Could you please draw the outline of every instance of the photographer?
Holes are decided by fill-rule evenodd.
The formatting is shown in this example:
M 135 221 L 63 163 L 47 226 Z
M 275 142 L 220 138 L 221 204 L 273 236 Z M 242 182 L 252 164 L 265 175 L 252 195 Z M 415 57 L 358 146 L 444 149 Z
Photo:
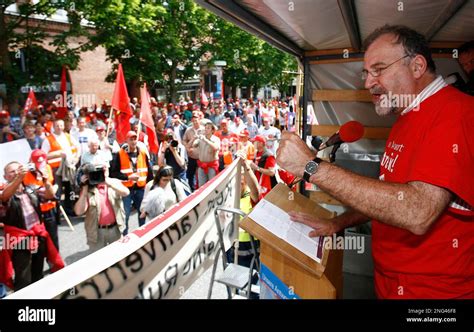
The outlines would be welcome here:
M 12 262 L 4 261 L 5 265 L 0 267 L 6 280 L 0 281 L 12 286 L 15 291 L 27 286 L 43 277 L 44 258 L 47 257 L 51 265 L 51 271 L 53 272 L 62 268 L 64 264 L 60 256 L 43 224 L 38 193 L 29 186 L 24 186 L 23 181 L 28 171 L 28 167 L 14 161 L 7 164 L 4 169 L 4 177 L 8 183 L 0 193 L 0 200 L 5 209 L 4 226 L 5 236 L 10 238 L 10 242 L 15 244 L 14 248 L 7 249 L 7 259 Z M 54 188 L 45 176 L 45 188 L 44 199 L 54 199 Z M 11 282 L 14 270 L 14 283 Z
M 186 153 L 184 146 L 176 140 L 175 135 L 172 130 L 168 130 L 164 140 L 161 145 L 158 155 L 158 165 L 161 167 L 168 165 L 172 167 L 174 172 L 174 178 L 182 179 L 185 183 L 187 181 L 186 170 Z
M 125 212 L 122 198 L 129 195 L 129 189 L 123 185 L 121 181 L 117 179 L 109 178 L 107 170 L 103 165 L 96 165 L 88 163 L 82 166 L 81 189 L 79 198 L 74 207 L 74 211 L 78 215 L 86 214 L 84 222 L 88 245 L 92 251 L 98 250 L 119 239 L 125 227 Z
M 28 171 L 23 180 L 23 184 L 32 188 L 38 195 L 40 202 L 40 208 L 44 221 L 45 227 L 50 235 L 55 246 L 59 251 L 58 228 L 58 224 L 56 220 L 57 206 L 56 199 L 48 199 L 46 196 L 46 186 L 52 186 L 52 191 L 55 195 L 59 186 L 54 185 L 54 176 L 51 168 L 47 163 L 47 153 L 39 149 L 36 149 L 32 151 L 30 159 L 31 163 L 28 166 Z

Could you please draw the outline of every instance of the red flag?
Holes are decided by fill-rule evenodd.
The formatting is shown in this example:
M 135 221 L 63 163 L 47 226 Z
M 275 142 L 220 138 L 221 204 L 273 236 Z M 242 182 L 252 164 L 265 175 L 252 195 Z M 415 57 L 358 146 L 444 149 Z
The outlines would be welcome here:
M 146 86 L 146 82 L 141 89 L 141 110 L 140 117 L 142 124 L 144 124 L 146 129 L 146 133 L 148 137 L 148 144 L 150 152 L 154 153 L 154 154 L 158 153 L 158 148 L 159 148 L 157 136 L 153 119 L 149 99 L 150 101 L 150 97 L 147 91 Z
M 59 119 L 63 119 L 66 117 L 67 113 L 67 80 L 66 76 L 67 74 L 67 70 L 65 66 L 62 67 L 61 82 L 60 86 L 61 96 L 61 103 L 57 109 L 56 118 Z
M 209 102 L 204 90 L 204 89 L 202 86 L 201 93 L 201 104 L 204 104 L 202 105 L 207 106 Z
M 26 101 L 25 103 L 24 110 L 25 115 L 30 109 L 37 107 L 38 105 L 34 92 L 32 88 L 31 87 Z
M 122 67 L 122 64 L 119 63 L 118 69 L 112 101 L 112 108 L 116 110 L 115 119 L 115 126 L 117 137 L 118 144 L 122 144 L 126 139 L 126 135 L 129 130 L 130 132 L 130 119 L 132 116 L 132 111 L 130 105 L 130 99 L 128 95 L 127 89 Z

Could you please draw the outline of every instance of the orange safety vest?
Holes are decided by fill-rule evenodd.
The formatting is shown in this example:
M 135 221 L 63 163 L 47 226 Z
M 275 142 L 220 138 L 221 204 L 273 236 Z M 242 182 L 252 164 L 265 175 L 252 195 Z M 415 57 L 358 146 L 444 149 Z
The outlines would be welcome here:
M 137 161 L 136 173 L 138 173 L 139 177 L 138 181 L 136 183 L 138 187 L 145 187 L 148 173 L 148 169 L 146 161 L 146 154 L 143 150 L 139 150 Z M 121 172 L 122 173 L 128 176 L 134 173 L 132 164 L 130 158 L 128 154 L 124 149 L 120 149 L 119 153 Z M 134 184 L 134 182 L 129 180 L 124 180 L 122 183 L 127 187 L 132 187 Z
M 57 141 L 54 135 L 50 135 L 46 137 L 49 142 L 50 146 L 50 151 L 48 152 L 53 152 L 61 150 L 63 150 L 62 148 Z M 62 158 L 61 157 L 57 157 L 57 158 L 50 159 L 48 160 L 48 164 L 53 168 L 57 168 L 60 166 Z M 66 136 L 68 141 L 71 148 L 72 153 L 75 154 L 77 153 L 77 149 L 75 145 L 72 143 L 70 135 L 68 133 L 64 133 Z
M 36 176 L 31 172 L 28 172 L 25 176 L 23 180 L 23 184 L 26 186 L 34 186 L 43 187 L 44 183 L 42 178 L 38 180 Z M 56 207 L 56 201 L 48 200 L 48 201 L 40 203 L 40 208 L 42 212 L 47 212 Z M 52 170 L 50 166 L 51 165 L 46 165 L 46 171 L 48 175 L 48 179 L 51 184 L 54 184 L 54 178 Z

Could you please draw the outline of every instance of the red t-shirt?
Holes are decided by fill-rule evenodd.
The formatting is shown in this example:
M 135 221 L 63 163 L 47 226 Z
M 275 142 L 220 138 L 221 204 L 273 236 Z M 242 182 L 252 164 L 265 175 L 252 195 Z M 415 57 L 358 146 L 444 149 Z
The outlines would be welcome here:
M 424 235 L 418 236 L 406 230 L 375 221 L 373 223 L 373 253 L 375 268 L 375 285 L 377 296 L 383 298 L 474 298 L 474 213 L 472 208 L 474 200 L 474 99 L 449 86 L 442 89 L 421 103 L 419 110 L 413 110 L 399 117 L 393 127 L 387 142 L 384 156 L 381 163 L 381 180 L 394 183 L 407 183 L 413 181 L 420 181 L 447 189 L 453 193 L 454 199 L 446 210 Z
M 272 189 L 271 184 L 271 180 L 270 176 L 266 175 L 262 175 L 260 172 L 256 171 L 255 170 L 255 174 L 259 183 L 259 188 L 260 194 L 259 201 L 265 197 L 271 190 Z M 274 156 L 269 154 L 265 161 L 265 164 L 263 168 L 267 169 L 271 168 L 275 168 L 276 164 L 276 160 Z M 255 164 L 259 165 L 261 158 L 263 154 L 262 152 L 257 152 L 255 160 Z

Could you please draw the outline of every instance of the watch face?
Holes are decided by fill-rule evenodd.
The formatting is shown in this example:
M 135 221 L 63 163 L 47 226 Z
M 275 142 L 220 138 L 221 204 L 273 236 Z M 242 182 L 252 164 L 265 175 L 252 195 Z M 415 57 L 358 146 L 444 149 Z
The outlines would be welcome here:
M 310 174 L 314 174 L 316 172 L 318 165 L 316 162 L 312 161 L 311 161 L 306 164 L 305 171 Z

